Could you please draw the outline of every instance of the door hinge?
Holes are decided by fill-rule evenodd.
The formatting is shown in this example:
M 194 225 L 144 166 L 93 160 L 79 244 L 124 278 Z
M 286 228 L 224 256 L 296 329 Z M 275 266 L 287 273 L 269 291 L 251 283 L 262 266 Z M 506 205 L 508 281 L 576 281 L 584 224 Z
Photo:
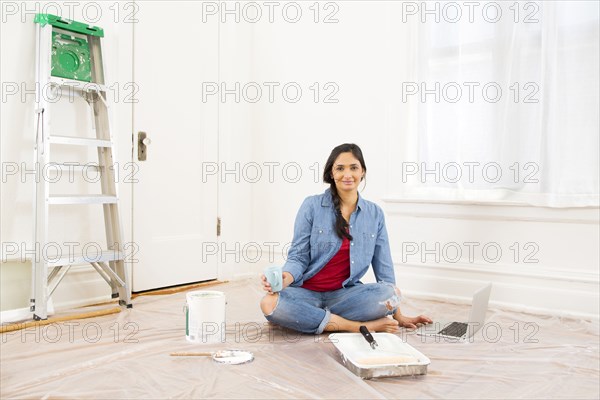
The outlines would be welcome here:
M 221 219 L 219 216 L 217 219 L 217 236 L 219 237 L 221 234 Z

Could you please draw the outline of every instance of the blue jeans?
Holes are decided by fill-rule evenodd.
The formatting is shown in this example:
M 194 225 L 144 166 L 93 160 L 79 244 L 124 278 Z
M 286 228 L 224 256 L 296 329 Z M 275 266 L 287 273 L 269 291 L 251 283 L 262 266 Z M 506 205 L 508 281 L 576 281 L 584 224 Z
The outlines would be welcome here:
M 348 320 L 365 322 L 381 318 L 394 313 L 398 307 L 400 299 L 393 285 L 386 283 L 357 284 L 357 285 L 327 292 L 319 292 L 297 287 L 289 286 L 279 293 L 277 303 L 274 310 L 265 317 L 268 321 L 300 332 L 321 334 L 331 318 L 332 313 Z

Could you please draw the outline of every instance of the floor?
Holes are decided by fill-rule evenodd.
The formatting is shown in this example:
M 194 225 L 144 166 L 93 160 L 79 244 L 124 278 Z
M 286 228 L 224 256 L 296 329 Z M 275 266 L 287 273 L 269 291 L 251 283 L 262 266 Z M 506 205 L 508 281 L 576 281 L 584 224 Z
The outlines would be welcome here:
M 599 323 L 490 309 L 485 327 L 476 334 L 472 342 L 455 343 L 420 337 L 408 332 L 398 333 L 411 345 L 431 359 L 427 375 L 362 380 L 346 369 L 326 335 L 301 335 L 266 324 L 258 305 L 262 294 L 257 280 L 228 282 L 209 289 L 224 291 L 227 297 L 227 342 L 216 344 L 191 344 L 185 340 L 185 293 L 137 297 L 133 308 L 114 315 L 61 323 L 2 334 L 0 352 L 0 398 L 7 398 L 245 398 L 333 398 L 337 399 L 392 398 L 581 398 L 598 399 L 600 395 Z M 403 309 L 404 314 L 424 313 L 433 317 L 464 319 L 468 312 L 468 306 L 405 298 Z M 219 365 L 207 357 L 170 357 L 170 351 L 207 351 L 235 348 L 253 351 L 255 358 L 253 362 L 241 365 Z

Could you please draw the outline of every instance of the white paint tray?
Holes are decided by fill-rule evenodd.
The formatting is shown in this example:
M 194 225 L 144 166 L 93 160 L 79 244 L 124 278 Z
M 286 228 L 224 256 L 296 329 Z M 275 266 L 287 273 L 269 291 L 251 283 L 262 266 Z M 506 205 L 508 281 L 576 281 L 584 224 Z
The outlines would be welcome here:
M 329 340 L 333 343 L 340 355 L 343 365 L 356 375 L 364 379 L 384 377 L 427 374 L 427 367 L 430 363 L 430 359 L 395 335 L 390 333 L 371 333 L 378 344 L 374 351 L 361 333 L 335 333 L 328 336 Z

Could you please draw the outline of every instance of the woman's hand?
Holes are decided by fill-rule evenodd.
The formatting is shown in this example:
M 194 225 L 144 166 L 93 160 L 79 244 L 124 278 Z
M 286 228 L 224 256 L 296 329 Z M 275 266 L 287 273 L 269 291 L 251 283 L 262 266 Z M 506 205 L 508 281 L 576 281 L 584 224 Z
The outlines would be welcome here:
M 288 272 L 283 272 L 282 278 L 283 278 L 282 290 L 284 289 L 293 283 L 294 279 L 292 274 Z
M 261 274 L 261 281 L 263 290 L 267 291 L 270 294 L 272 294 L 271 286 L 266 277 L 264 274 Z
M 415 329 L 420 326 L 432 323 L 432 321 L 429 317 L 421 315 L 414 317 L 408 317 L 403 315 L 396 319 L 399 323 L 399 327 L 404 327 L 410 329 Z
M 283 272 L 282 275 L 282 290 L 289 286 L 294 280 L 293 276 L 288 272 Z M 262 288 L 270 294 L 273 294 L 271 285 L 266 278 L 267 277 L 263 274 L 262 273 L 261 278 Z

